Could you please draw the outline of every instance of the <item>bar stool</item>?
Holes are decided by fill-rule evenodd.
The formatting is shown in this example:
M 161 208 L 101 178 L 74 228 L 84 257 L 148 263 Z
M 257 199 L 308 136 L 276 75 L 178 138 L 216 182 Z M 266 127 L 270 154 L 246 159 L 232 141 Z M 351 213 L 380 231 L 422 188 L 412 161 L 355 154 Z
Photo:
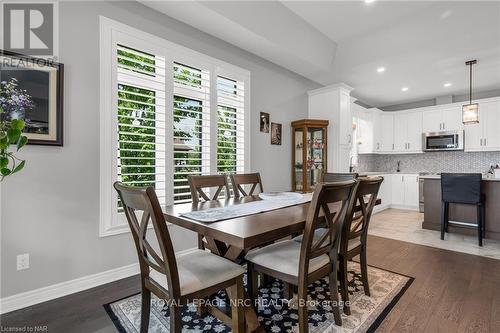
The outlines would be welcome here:
M 478 230 L 478 240 L 479 246 L 482 246 L 482 241 L 485 235 L 485 197 L 481 190 L 481 185 L 482 175 L 478 173 L 442 173 L 441 178 L 442 204 L 441 215 L 441 240 L 444 240 L 444 233 L 448 231 L 448 224 L 465 227 L 473 228 Z M 451 203 L 474 205 L 477 207 L 477 224 L 464 222 L 457 222 L 449 221 L 449 204 Z

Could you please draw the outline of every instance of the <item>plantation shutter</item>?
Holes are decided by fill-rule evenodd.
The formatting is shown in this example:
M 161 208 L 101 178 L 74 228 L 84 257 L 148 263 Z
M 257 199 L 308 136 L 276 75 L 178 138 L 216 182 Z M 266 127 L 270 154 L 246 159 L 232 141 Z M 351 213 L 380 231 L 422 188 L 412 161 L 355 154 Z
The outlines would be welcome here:
M 227 174 L 240 173 L 244 172 L 245 120 L 245 108 L 244 83 L 224 77 L 218 75 L 217 80 L 217 116 L 218 120 L 217 127 L 217 173 L 222 174 Z
M 178 63 L 174 63 L 173 68 L 174 90 L 173 108 L 174 152 L 174 203 L 183 203 L 192 201 L 189 185 L 187 179 L 188 175 L 207 175 L 211 174 L 210 164 L 210 71 Z
M 154 186 L 161 205 L 166 203 L 166 186 L 165 182 L 166 174 L 165 137 L 166 124 L 165 113 L 165 58 L 118 44 L 116 56 L 117 70 L 117 151 L 117 179 L 125 184 L 135 186 Z M 121 204 L 118 199 L 118 211 L 121 211 Z

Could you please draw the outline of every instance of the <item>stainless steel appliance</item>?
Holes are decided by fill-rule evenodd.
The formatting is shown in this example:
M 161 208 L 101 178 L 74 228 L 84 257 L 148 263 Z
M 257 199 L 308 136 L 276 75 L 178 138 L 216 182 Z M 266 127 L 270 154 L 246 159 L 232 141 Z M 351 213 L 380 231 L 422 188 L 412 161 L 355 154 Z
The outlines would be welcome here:
M 425 203 L 424 194 L 424 179 L 422 179 L 422 176 L 431 175 L 440 175 L 440 173 L 424 172 L 420 172 L 419 175 L 419 212 L 423 213 L 424 211 L 424 201 Z
M 464 150 L 464 133 L 463 129 L 458 131 L 450 131 L 434 132 L 422 133 L 422 146 L 424 151 L 439 151 L 460 150 Z

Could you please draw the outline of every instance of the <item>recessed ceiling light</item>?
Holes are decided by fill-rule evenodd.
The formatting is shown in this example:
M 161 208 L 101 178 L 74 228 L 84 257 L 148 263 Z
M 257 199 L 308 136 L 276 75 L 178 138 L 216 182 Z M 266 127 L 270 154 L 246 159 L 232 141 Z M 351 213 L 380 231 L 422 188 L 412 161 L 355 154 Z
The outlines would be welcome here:
M 385 71 L 385 67 L 379 67 L 378 69 L 377 67 L 377 72 L 380 73 L 384 72 Z
M 443 87 L 444 85 L 444 87 L 448 87 L 452 86 L 452 84 L 448 82 L 449 83 L 444 83 Z
M 409 90 L 409 88 L 408 87 L 404 87 L 400 89 L 402 90 L 401 91 L 405 92 Z
M 376 0 L 364 0 L 365 3 L 368 4 L 372 3 Z

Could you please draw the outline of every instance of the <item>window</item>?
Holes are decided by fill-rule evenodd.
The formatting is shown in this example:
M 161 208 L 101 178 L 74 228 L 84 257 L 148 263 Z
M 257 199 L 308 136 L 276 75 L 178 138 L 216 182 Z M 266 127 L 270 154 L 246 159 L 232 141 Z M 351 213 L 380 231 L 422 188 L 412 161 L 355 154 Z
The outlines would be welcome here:
M 249 171 L 249 72 L 237 67 L 174 44 L 111 20 L 101 17 L 101 122 L 100 126 L 101 146 L 100 235 L 104 236 L 127 232 L 128 228 L 119 199 L 112 187 L 113 181 L 120 181 L 132 186 L 154 186 L 161 204 L 179 204 L 192 201 L 187 179 L 189 175 L 226 174 Z

